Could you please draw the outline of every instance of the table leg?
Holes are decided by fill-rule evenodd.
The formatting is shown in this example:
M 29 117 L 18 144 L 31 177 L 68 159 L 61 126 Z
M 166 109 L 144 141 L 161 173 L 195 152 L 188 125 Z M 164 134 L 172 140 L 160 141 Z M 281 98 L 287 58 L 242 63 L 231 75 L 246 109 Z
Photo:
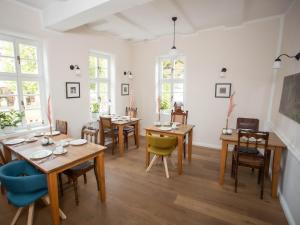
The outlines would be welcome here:
M 106 198 L 105 180 L 105 175 L 104 158 L 104 151 L 100 152 L 96 158 L 97 165 L 97 174 L 98 178 L 99 192 L 100 198 L 102 202 L 105 202 Z
M 119 126 L 118 127 L 118 131 L 119 147 L 120 155 L 123 156 L 124 152 L 124 139 L 123 130 L 123 126 L 121 125 Z
M 7 163 L 11 161 L 12 159 L 12 155 L 10 150 L 4 145 L 3 144 L 3 149 L 4 153 L 5 163 Z
M 272 183 L 271 192 L 272 198 L 277 198 L 277 191 L 279 178 L 280 172 L 281 155 L 282 149 L 280 148 L 276 148 L 274 152 L 273 162 L 272 173 Z
M 55 173 L 50 173 L 47 175 L 48 183 L 48 190 L 50 201 L 51 214 L 52 220 L 52 224 L 55 225 L 60 225 L 59 210 L 58 190 L 57 185 L 57 174 Z
M 188 135 L 188 161 L 191 162 L 192 156 L 192 148 L 193 134 L 193 129 L 191 129 Z
M 181 175 L 183 171 L 182 165 L 182 161 L 183 147 L 183 136 L 179 135 L 181 136 L 178 136 L 178 166 L 177 164 L 178 170 L 178 174 Z
M 145 152 L 146 156 L 145 154 L 146 158 L 145 159 L 146 169 L 149 165 L 150 161 L 150 152 L 148 152 L 148 144 L 147 135 L 149 135 L 149 134 L 146 130 L 146 143 L 145 147 L 146 145 Z
M 222 185 L 224 184 L 224 177 L 226 165 L 226 160 L 227 156 L 228 146 L 227 142 L 223 140 L 222 143 L 221 155 L 220 160 L 220 165 L 219 184 Z
M 139 141 L 140 126 L 140 121 L 137 121 L 135 127 L 135 133 L 136 147 L 139 148 L 139 143 L 140 139 Z

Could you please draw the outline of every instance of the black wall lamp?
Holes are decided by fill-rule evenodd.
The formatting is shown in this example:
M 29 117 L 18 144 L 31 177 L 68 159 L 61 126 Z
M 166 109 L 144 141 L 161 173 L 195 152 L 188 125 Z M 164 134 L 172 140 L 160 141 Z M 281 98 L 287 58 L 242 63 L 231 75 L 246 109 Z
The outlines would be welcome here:
M 129 79 L 133 79 L 133 75 L 131 71 L 124 71 L 124 76 L 127 76 L 127 74 Z
M 227 68 L 223 67 L 221 70 L 220 76 L 221 78 L 225 77 L 225 73 L 227 72 Z
M 285 56 L 289 58 L 295 58 L 298 62 L 300 58 L 300 52 L 298 53 L 294 56 L 290 56 L 286 54 L 282 54 L 278 56 L 275 60 L 273 65 L 273 69 L 277 69 L 281 68 L 281 61 L 280 57 Z
M 80 75 L 80 67 L 77 65 L 70 65 L 70 70 L 75 70 L 75 74 L 78 75 Z

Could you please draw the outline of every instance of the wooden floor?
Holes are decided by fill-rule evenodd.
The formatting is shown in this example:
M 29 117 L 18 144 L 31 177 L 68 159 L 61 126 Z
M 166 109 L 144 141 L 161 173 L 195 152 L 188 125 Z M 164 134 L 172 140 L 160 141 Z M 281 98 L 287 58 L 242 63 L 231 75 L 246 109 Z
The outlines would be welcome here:
M 64 196 L 60 200 L 60 206 L 67 216 L 67 220 L 63 221 L 62 225 L 99 225 L 181 225 L 240 224 L 276 224 L 281 225 L 288 224 L 278 200 L 271 199 L 270 192 L 270 181 L 266 181 L 264 201 L 259 199 L 259 187 L 256 183 L 257 174 L 252 174 L 250 169 L 241 169 L 239 175 L 238 193 L 233 192 L 233 181 L 230 177 L 230 164 L 228 163 L 225 180 L 225 184 L 222 188 L 218 183 L 219 165 L 219 151 L 197 147 L 193 147 L 192 163 L 184 162 L 184 172 L 182 176 L 177 175 L 176 170 L 169 165 L 171 179 L 166 179 L 162 163 L 155 165 L 149 173 L 145 173 L 144 162 L 144 142 L 142 138 L 142 145 L 140 149 L 131 148 L 126 152 L 124 157 L 120 157 L 117 151 L 113 157 L 109 150 L 105 157 L 107 201 L 104 205 L 98 198 L 95 179 L 93 172 L 88 173 L 88 184 L 83 184 L 83 178 L 79 180 L 79 206 L 75 205 L 74 193 L 71 187 L 67 188 Z M 6 225 L 10 223 L 16 211 L 14 207 L 8 204 L 4 196 L 0 196 L 0 225 Z M 49 207 L 44 206 L 42 202 L 38 202 L 35 209 L 34 225 L 50 225 L 51 221 Z M 22 214 L 17 224 L 26 224 L 27 214 L 27 209 Z M 172 158 L 176 162 L 176 153 Z

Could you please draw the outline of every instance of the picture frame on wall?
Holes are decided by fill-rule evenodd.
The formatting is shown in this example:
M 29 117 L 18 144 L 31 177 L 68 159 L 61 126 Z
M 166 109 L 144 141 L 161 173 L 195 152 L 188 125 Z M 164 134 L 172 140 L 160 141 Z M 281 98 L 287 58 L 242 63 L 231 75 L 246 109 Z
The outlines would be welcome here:
M 80 98 L 80 82 L 66 82 L 66 98 Z
M 215 86 L 215 98 L 230 98 L 231 94 L 231 83 L 216 83 Z
M 125 83 L 122 83 L 121 86 L 121 95 L 124 96 L 129 95 L 129 84 Z

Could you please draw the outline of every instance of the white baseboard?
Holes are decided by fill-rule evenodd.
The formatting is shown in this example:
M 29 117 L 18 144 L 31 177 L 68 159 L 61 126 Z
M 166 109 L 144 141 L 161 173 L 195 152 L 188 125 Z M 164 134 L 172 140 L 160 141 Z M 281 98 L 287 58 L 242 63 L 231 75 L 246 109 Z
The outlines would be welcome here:
M 278 192 L 279 196 L 279 199 L 285 215 L 289 225 L 297 225 L 292 214 L 284 197 L 280 191 Z
M 197 141 L 193 141 L 193 145 L 195 146 L 204 147 L 210 148 L 218 150 L 221 150 L 221 146 L 220 145 L 210 144 L 202 142 Z

